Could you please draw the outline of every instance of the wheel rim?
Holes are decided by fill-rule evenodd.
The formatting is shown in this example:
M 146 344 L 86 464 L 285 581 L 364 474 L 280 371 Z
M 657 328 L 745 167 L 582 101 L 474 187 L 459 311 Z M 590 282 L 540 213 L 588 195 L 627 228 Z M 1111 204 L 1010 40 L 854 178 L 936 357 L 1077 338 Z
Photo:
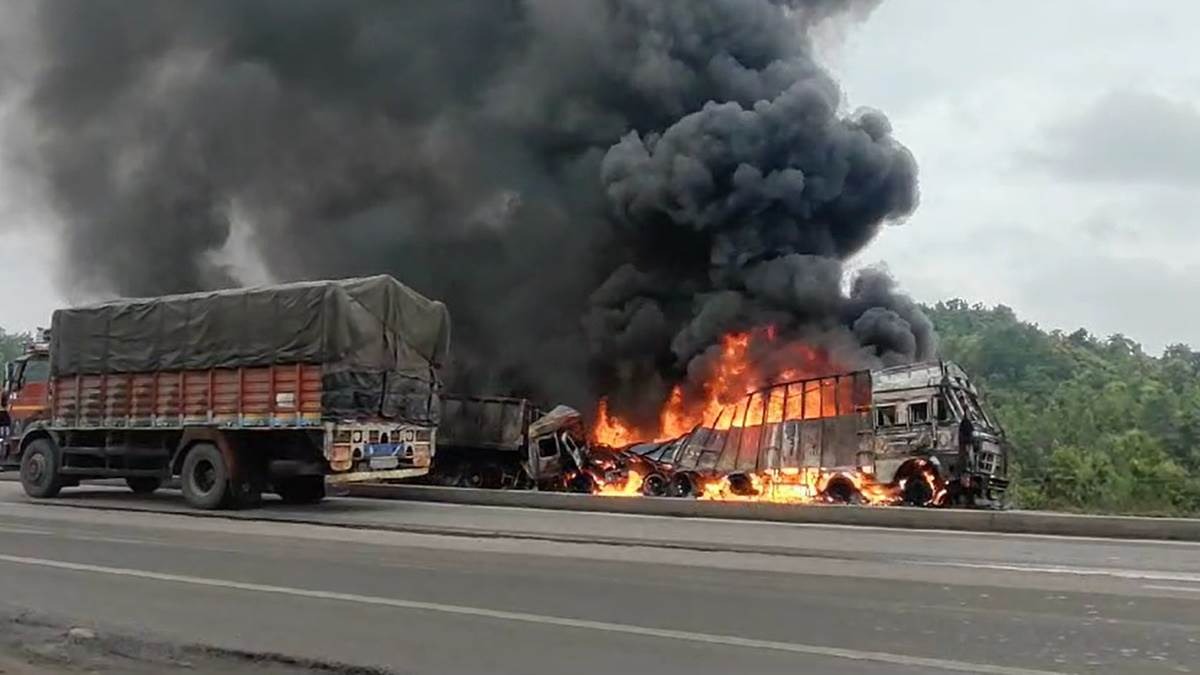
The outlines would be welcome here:
M 647 478 L 644 485 L 644 491 L 651 496 L 657 496 L 663 494 L 665 491 L 665 481 L 662 477 L 656 476 L 652 476 Z
M 673 492 L 676 497 L 686 497 L 690 495 L 692 491 L 692 485 L 690 480 L 685 477 L 682 477 L 676 481 L 675 480 Z
M 36 484 L 41 484 L 47 473 L 47 464 L 45 454 L 38 452 L 31 455 L 28 460 L 25 467 L 25 477 L 28 482 Z
M 205 460 L 198 461 L 192 471 L 191 480 L 193 486 L 198 492 L 206 494 L 212 491 L 216 484 L 216 468 L 211 461 Z

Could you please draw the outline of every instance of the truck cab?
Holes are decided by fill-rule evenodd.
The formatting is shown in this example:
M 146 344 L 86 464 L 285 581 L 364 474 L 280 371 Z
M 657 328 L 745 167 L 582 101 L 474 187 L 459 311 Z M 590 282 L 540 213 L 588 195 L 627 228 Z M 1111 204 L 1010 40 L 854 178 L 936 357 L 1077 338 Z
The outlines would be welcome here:
M 3 387 L 0 391 L 0 467 L 7 469 L 15 468 L 19 463 L 19 444 L 22 433 L 29 424 L 46 418 L 49 407 L 49 390 L 50 370 L 48 337 L 45 330 L 39 332 L 36 339 L 27 345 L 24 354 L 5 364 Z
M 872 373 L 875 476 L 882 483 L 895 482 L 916 457 L 927 460 L 935 465 L 946 484 L 951 502 L 963 504 L 996 505 L 1007 490 L 1007 449 L 1002 428 L 980 403 L 978 391 L 960 367 L 949 361 L 935 361 L 882 369 Z

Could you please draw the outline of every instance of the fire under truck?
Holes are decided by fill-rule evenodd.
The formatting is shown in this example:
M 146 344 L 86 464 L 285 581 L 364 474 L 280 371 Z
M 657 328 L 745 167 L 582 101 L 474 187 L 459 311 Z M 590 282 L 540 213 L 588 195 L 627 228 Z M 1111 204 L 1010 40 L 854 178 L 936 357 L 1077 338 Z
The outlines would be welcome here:
M 981 403 L 978 391 L 961 367 L 949 361 L 933 361 L 784 382 L 753 392 L 679 438 L 612 448 L 585 443 L 577 412 L 563 406 L 545 418 L 529 400 L 487 397 L 443 396 L 443 416 L 438 438 L 439 453 L 427 482 L 443 485 L 480 488 L 561 490 L 604 493 L 608 488 L 627 495 L 774 500 L 799 502 L 905 504 L 915 506 L 1000 506 L 1007 489 L 1008 452 L 1002 427 Z
M 934 361 L 781 383 L 751 393 L 687 435 L 664 444 L 662 454 L 644 450 L 639 453 L 659 457 L 660 472 L 642 485 L 653 486 L 670 496 L 704 496 L 706 486 L 721 483 L 733 498 L 765 496 L 808 498 L 813 501 L 895 503 L 917 506 L 999 506 L 1007 490 L 1008 451 L 1002 428 L 980 403 L 978 391 L 961 368 L 949 361 Z
M 177 475 L 187 503 L 206 509 L 255 505 L 263 492 L 274 492 L 290 503 L 313 503 L 324 498 L 326 483 L 349 483 L 424 476 L 431 465 L 439 408 L 439 369 L 449 349 L 449 315 L 443 303 L 427 299 L 387 275 L 116 301 L 55 311 L 48 336 L 43 330 L 21 356 L 6 365 L 0 428 L 0 467 L 19 470 L 23 489 L 34 498 L 47 498 L 84 479 L 123 478 L 134 492 L 147 494 Z

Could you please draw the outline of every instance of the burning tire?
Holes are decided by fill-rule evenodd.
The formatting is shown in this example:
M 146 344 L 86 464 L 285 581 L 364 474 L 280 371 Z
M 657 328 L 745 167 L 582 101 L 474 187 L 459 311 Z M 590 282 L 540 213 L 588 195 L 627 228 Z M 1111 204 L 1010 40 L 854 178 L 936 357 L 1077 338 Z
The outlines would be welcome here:
M 749 475 L 742 473 L 734 473 L 727 477 L 730 491 L 735 495 L 745 497 L 753 497 L 759 495 L 759 490 L 751 479 Z
M 936 477 L 936 469 L 921 461 L 914 461 L 906 464 L 897 472 L 897 481 L 900 486 L 900 497 L 903 505 L 913 507 L 922 507 L 929 506 L 934 502 L 936 494 L 930 472 Z
M 676 474 L 670 482 L 667 492 L 668 496 L 679 498 L 691 497 L 696 496 L 697 488 L 697 484 L 689 474 Z
M 662 474 L 655 473 L 648 476 L 643 480 L 642 488 L 642 492 L 645 496 L 660 497 L 667 495 L 668 485 L 668 481 Z
M 920 475 L 913 475 L 906 480 L 903 490 L 903 503 L 907 506 L 927 506 L 932 501 L 934 494 L 932 488 L 924 481 Z
M 580 472 L 573 476 L 569 481 L 567 485 L 568 491 L 575 493 L 591 494 L 595 491 L 596 485 L 595 481 L 591 476 L 586 473 Z
M 849 480 L 843 479 L 833 479 L 826 488 L 823 494 L 825 498 L 829 503 L 840 504 L 858 504 L 862 502 L 862 497 L 859 491 Z

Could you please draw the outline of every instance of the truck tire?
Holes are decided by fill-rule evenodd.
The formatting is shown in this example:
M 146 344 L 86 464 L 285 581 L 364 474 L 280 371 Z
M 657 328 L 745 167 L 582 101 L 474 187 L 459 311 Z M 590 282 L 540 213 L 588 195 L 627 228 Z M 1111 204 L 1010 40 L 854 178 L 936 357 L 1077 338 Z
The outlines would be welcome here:
M 682 473 L 674 476 L 670 482 L 668 488 L 667 496 L 678 498 L 684 498 L 696 496 L 696 487 L 694 482 L 688 474 Z
M 134 477 L 128 477 L 125 479 L 128 487 L 136 494 L 151 494 L 161 487 L 162 483 L 161 478 L 150 476 L 138 476 Z
M 323 500 L 326 495 L 326 488 L 323 476 L 295 476 L 278 482 L 274 488 L 285 504 L 314 504 Z
M 929 506 L 934 498 L 934 492 L 921 475 L 912 475 L 906 482 L 902 492 L 903 503 L 905 506 L 920 507 Z
M 825 499 L 828 503 L 853 505 L 861 503 L 862 497 L 860 493 L 853 483 L 847 479 L 841 478 L 834 478 L 827 486 L 823 493 Z
M 182 492 L 187 503 L 196 508 L 208 510 L 220 509 L 227 505 L 230 494 L 229 470 L 223 455 L 217 447 L 210 443 L 198 443 L 189 449 L 183 464 L 181 479 Z
M 644 479 L 642 486 L 642 491 L 643 495 L 653 497 L 662 497 L 667 494 L 668 486 L 667 480 L 662 474 L 656 473 L 652 473 Z
M 49 439 L 41 438 L 30 442 L 23 453 L 20 465 L 20 479 L 24 490 L 28 496 L 36 498 L 50 498 L 56 496 L 63 486 L 63 480 L 59 470 L 59 454 L 53 443 Z

